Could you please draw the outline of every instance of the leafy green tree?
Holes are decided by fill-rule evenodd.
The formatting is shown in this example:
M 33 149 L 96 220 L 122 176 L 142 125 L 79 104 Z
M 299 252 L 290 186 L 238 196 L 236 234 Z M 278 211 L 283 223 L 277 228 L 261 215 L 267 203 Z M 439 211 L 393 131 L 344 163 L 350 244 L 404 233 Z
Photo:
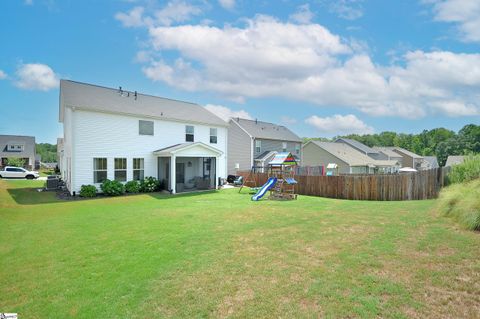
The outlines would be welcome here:
M 26 161 L 22 158 L 14 158 L 12 157 L 7 159 L 7 166 L 22 167 L 24 166 L 25 162 Z
M 42 143 L 38 143 L 40 144 L 36 144 L 36 150 L 37 154 L 40 154 L 42 162 L 56 162 L 57 160 L 57 146 L 56 144 Z

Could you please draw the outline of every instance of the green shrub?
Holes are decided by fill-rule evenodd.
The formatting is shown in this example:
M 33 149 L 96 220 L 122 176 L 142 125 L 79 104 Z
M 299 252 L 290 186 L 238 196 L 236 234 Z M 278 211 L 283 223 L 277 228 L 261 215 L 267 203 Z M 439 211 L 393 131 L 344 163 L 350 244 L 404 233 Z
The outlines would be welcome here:
M 106 179 L 101 185 L 101 189 L 105 195 L 110 196 L 117 196 L 121 195 L 126 192 L 125 191 L 125 187 L 121 182 L 113 180 L 114 181 Z
M 159 189 L 159 183 L 157 179 L 153 177 L 147 177 L 141 181 L 140 184 L 140 191 L 143 192 L 153 192 Z
M 140 182 L 136 181 L 130 181 L 125 184 L 125 191 L 128 193 L 138 193 L 140 190 Z
M 22 167 L 24 166 L 25 162 L 25 160 L 21 158 L 7 158 L 7 166 Z
M 463 227 L 467 229 L 480 231 L 480 178 L 466 183 L 458 183 L 445 188 L 441 191 L 437 206 L 438 209 L 441 214 L 452 218 L 456 221 Z
M 78 194 L 82 197 L 95 197 L 97 194 L 97 188 L 93 185 L 82 185 L 80 190 L 80 194 Z
M 464 162 L 453 166 L 451 171 L 448 176 L 449 183 L 458 183 L 467 182 L 475 179 L 480 178 L 480 154 L 475 155 L 471 155 L 466 157 Z

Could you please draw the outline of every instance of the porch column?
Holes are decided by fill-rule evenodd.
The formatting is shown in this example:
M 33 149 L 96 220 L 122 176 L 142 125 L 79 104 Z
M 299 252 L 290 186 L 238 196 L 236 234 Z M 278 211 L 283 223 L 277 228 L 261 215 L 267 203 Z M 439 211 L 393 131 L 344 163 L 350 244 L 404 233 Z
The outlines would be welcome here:
M 175 155 L 171 155 L 170 162 L 170 182 L 171 186 L 172 194 L 175 194 L 176 192 L 176 157 Z
M 219 157 L 217 157 L 219 156 L 215 157 L 215 181 L 214 186 L 215 184 L 215 189 L 217 189 L 219 188 L 218 183 L 218 178 L 220 177 L 219 164 Z

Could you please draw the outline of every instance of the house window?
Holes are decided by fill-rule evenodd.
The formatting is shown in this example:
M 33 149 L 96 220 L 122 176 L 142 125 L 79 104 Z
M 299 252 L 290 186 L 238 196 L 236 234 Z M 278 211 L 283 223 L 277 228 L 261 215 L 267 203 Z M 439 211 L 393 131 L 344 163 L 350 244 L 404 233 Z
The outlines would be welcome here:
M 191 126 L 187 125 L 185 131 L 186 135 L 185 136 L 185 141 L 188 142 L 194 142 L 194 126 Z
M 139 120 L 139 135 L 154 135 L 154 122 L 152 121 Z
M 93 168 L 94 178 L 94 183 L 101 183 L 105 180 L 107 179 L 107 158 L 94 158 L 93 160 L 94 170 Z
M 115 171 L 114 175 L 114 179 L 117 181 L 123 182 L 126 181 L 127 169 L 127 162 L 126 158 L 115 158 L 114 161 L 114 167 Z
M 13 151 L 18 152 L 23 150 L 24 149 L 24 145 L 22 144 L 10 144 L 9 143 L 8 148 L 9 151 Z
M 144 178 L 144 159 L 142 158 L 134 158 L 133 161 L 133 180 L 143 180 Z
M 287 142 L 282 142 L 282 152 L 286 152 L 287 150 Z
M 210 128 L 210 143 L 215 144 L 217 144 L 217 128 Z
M 256 153 L 260 153 L 261 151 L 261 140 L 255 140 L 255 149 Z
M 296 155 L 299 155 L 300 153 L 300 144 L 296 144 L 295 147 L 295 151 Z

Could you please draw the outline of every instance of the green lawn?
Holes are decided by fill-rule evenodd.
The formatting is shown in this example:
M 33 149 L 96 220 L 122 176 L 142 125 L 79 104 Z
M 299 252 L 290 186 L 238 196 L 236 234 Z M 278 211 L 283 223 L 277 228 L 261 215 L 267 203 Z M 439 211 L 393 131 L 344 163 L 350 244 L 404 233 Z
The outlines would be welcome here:
M 364 317 L 404 318 L 409 317 L 477 317 L 480 311 L 480 234 L 460 229 L 450 219 L 439 216 L 434 210 L 435 201 L 385 202 L 346 201 L 302 196 L 296 201 L 284 202 L 265 201 L 251 202 L 248 194 L 238 194 L 237 189 L 191 195 L 142 195 L 83 201 L 60 202 L 50 193 L 39 193 L 30 188 L 44 183 L 36 181 L 0 181 L 0 288 L 0 311 L 18 312 L 20 318 L 106 318 L 221 317 L 259 318 L 266 317 Z

